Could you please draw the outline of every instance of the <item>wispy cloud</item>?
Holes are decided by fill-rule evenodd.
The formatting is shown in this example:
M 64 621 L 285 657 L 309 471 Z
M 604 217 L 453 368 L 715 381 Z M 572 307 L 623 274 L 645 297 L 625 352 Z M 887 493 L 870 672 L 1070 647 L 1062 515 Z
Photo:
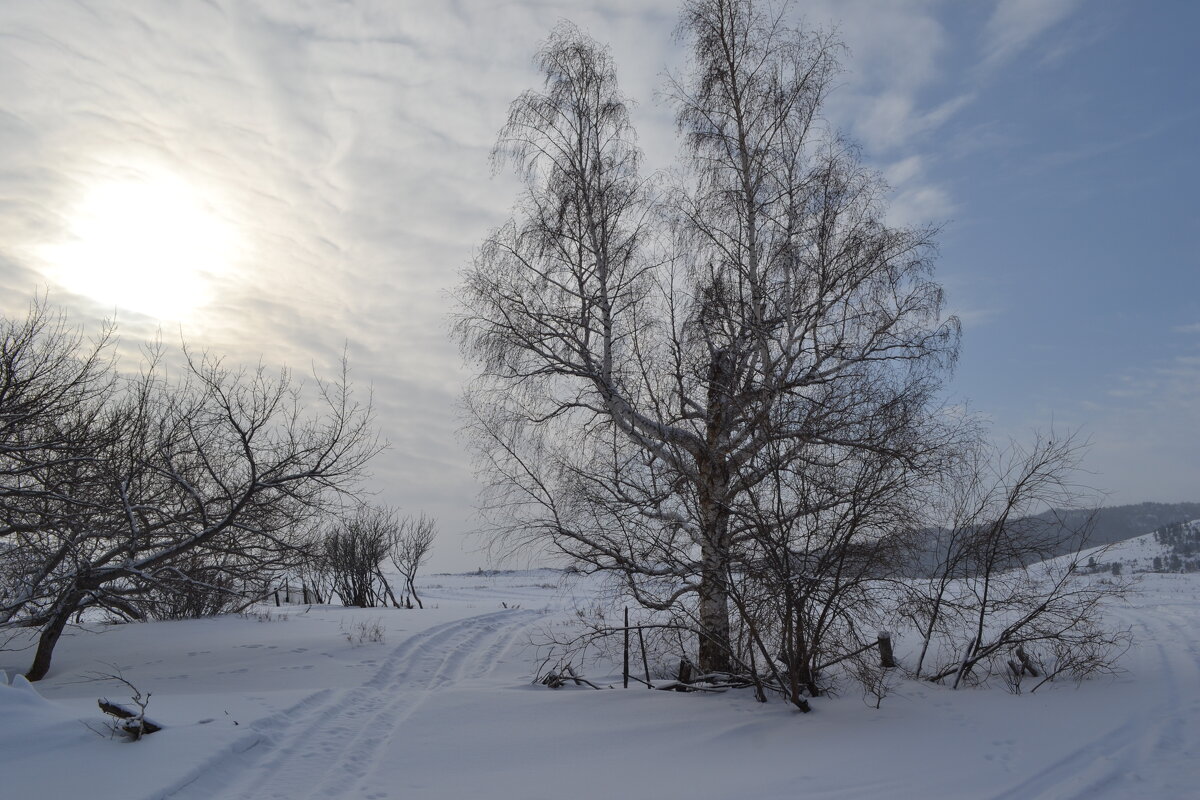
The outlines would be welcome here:
M 914 155 L 893 163 L 883 170 L 884 177 L 893 190 L 892 200 L 888 211 L 888 219 L 892 224 L 904 226 L 917 226 L 945 221 L 954 209 L 954 204 L 948 192 L 942 187 L 929 181 L 925 173 L 925 160 L 922 156 Z
M 456 441 L 459 356 L 446 335 L 447 293 L 488 229 L 502 221 L 516 195 L 511 179 L 491 176 L 487 155 L 512 98 L 536 81 L 529 58 L 558 17 L 572 17 L 614 47 L 629 93 L 649 101 L 674 24 L 675 4 L 556 2 L 421 4 L 234 2 L 175 4 L 138 0 L 120 3 L 50 1 L 0 4 L 0 241 L 0 310 L 15 314 L 49 280 L 40 253 L 67 234 L 73 209 L 90 188 L 118 174 L 167 172 L 201 191 L 247 243 L 243 256 L 204 311 L 181 326 L 188 341 L 240 360 L 290 364 L 300 373 L 334 368 L 346 344 L 357 381 L 373 385 L 381 426 L 394 448 L 376 463 L 378 499 L 440 515 L 451 540 L 470 525 L 473 482 L 467 457 Z M 52 286 L 54 301 L 72 303 L 79 318 L 108 316 L 114 310 Z M 122 311 L 120 318 L 126 342 L 156 334 L 159 321 Z
M 1100 488 L 1116 492 L 1113 502 L 1196 500 L 1200 495 L 1200 487 L 1196 483 L 1197 444 L 1193 432 L 1200 428 L 1200 342 L 1189 342 L 1182 351 L 1113 377 L 1112 383 L 1104 393 L 1081 404 L 1093 444 L 1088 461 L 1098 475 Z M 1185 333 L 1200 333 L 1200 324 L 1182 327 Z
M 999 0 L 985 27 L 983 36 L 984 70 L 993 70 L 1015 57 L 1028 47 L 1044 33 L 1071 15 L 1080 5 L 1080 0 Z
M 88 188 L 118 172 L 163 170 L 204 189 L 246 243 L 244 257 L 202 314 L 182 325 L 188 340 L 240 359 L 329 369 L 347 344 L 357 379 L 374 386 L 382 425 L 394 448 L 378 465 L 381 498 L 411 508 L 425 506 L 465 527 L 472 493 L 470 465 L 454 439 L 460 358 L 446 336 L 447 294 L 487 229 L 502 222 L 516 191 L 508 176 L 491 177 L 487 156 L 511 99 L 536 81 L 529 58 L 556 19 L 568 16 L 612 47 L 625 91 L 640 102 L 635 111 L 651 166 L 668 166 L 674 147 L 670 116 L 652 100 L 663 69 L 679 59 L 671 38 L 678 3 L 555 1 L 394 4 L 301 4 L 279 0 L 162 5 L 151 0 L 112 3 L 49 1 L 0 4 L 0 144 L 6 157 L 0 167 L 0 304 L 13 313 L 46 279 L 38 248 L 65 235 L 72 207 Z M 834 122 L 860 136 L 875 153 L 897 153 L 953 116 L 971 98 L 957 97 L 926 107 L 920 95 L 941 76 L 948 37 L 932 5 L 821 1 L 804 6 L 809 25 L 837 23 L 852 52 L 849 72 L 830 109 Z M 948 189 L 932 181 L 921 158 L 894 172 L 894 220 L 908 224 L 944 219 L 954 206 Z M 126 338 L 154 335 L 158 321 L 122 312 Z M 95 318 L 113 312 L 58 288 L 54 297 Z

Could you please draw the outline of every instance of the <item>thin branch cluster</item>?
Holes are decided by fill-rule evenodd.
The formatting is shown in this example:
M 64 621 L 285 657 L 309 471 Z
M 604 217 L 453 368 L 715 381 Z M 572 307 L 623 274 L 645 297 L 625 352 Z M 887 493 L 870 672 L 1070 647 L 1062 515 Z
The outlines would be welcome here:
M 43 302 L 36 302 L 24 320 L 0 320 L 0 630 L 13 634 L 32 627 L 38 634 L 29 680 L 45 676 L 55 645 L 69 621 L 92 612 L 111 619 L 136 620 L 201 615 L 227 609 L 262 596 L 270 582 L 296 568 L 303 554 L 299 531 L 336 508 L 354 490 L 367 462 L 382 446 L 374 430 L 370 405 L 354 399 L 345 369 L 334 381 L 316 381 L 307 404 L 289 372 L 234 368 L 206 353 L 183 351 L 181 377 L 168 377 L 161 348 L 150 350 L 138 373 L 119 373 L 112 358 L 113 329 L 105 329 L 89 341 Z
M 303 573 L 319 603 L 322 596 L 335 596 L 346 606 L 372 607 L 390 602 L 393 606 L 424 607 L 415 587 L 416 572 L 427 562 L 437 531 L 435 519 L 423 514 L 402 517 L 394 508 L 362 506 L 351 515 L 318 532 L 309 545 L 309 556 L 304 565 Z M 398 599 L 384 570 L 388 562 L 403 580 L 402 601 Z

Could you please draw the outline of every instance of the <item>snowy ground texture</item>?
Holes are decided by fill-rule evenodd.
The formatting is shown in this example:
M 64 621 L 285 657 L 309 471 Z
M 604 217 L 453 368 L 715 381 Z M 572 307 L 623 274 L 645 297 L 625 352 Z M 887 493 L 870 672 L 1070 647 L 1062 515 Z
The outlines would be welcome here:
M 19 678 L 0 682 L 0 798 L 290 798 L 488 798 L 659 798 L 1191 798 L 1200 797 L 1200 575 L 1140 574 L 1130 600 L 1111 611 L 1112 622 L 1132 628 L 1137 644 L 1124 658 L 1122 676 L 1013 696 L 998 685 L 961 691 L 903 680 L 879 710 L 866 706 L 852 688 L 837 698 L 821 698 L 807 716 L 780 702 L 756 704 L 748 691 L 709 695 L 630 690 L 549 689 L 531 684 L 534 651 L 528 644 L 542 626 L 567 616 L 580 587 L 561 586 L 557 573 L 536 571 L 492 575 L 430 576 L 425 610 L 263 607 L 260 613 L 195 621 L 123 625 L 92 633 L 78 631 L 59 646 L 51 676 L 33 688 Z M 133 744 L 103 737 L 97 697 L 128 702 L 125 687 L 88 678 L 117 671 L 152 697 L 147 714 L 166 729 Z M 24 668 L 28 653 L 0 652 L 0 666 L 11 676 Z M 589 671 L 592 679 L 619 686 L 620 675 Z M 1144 557 L 1145 542 L 1130 540 L 1129 558 Z M 899 655 L 909 649 L 901 632 Z

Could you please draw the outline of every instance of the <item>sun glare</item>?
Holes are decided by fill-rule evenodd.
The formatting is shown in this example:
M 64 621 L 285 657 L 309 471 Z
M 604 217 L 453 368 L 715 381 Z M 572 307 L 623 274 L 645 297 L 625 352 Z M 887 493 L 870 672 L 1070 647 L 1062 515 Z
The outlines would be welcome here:
M 235 227 L 215 214 L 200 193 L 183 180 L 169 174 L 135 179 L 115 180 L 96 185 L 69 216 L 69 240 L 48 248 L 46 255 L 52 278 L 71 291 L 86 296 L 102 304 L 163 319 L 182 320 L 212 299 L 214 279 L 231 268 L 238 247 Z

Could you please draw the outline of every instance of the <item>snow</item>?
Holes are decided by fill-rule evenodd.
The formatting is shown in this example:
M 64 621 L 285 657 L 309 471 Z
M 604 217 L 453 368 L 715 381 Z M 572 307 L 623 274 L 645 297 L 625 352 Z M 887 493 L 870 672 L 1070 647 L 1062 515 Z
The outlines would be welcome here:
M 1116 562 L 1120 562 L 1124 571 L 1128 573 L 1156 571 L 1153 565 L 1154 558 L 1159 556 L 1165 563 L 1172 552 L 1172 548 L 1157 541 L 1156 534 L 1150 533 L 1113 544 L 1084 551 L 1081 555 L 1085 564 L 1090 556 L 1102 567 L 1107 567 Z M 1200 520 L 1195 520 L 1184 524 L 1193 531 L 1200 530 Z
M 901 679 L 877 711 L 848 683 L 838 697 L 818 698 L 807 716 L 780 701 L 757 704 L 748 690 L 709 695 L 620 688 L 619 667 L 589 664 L 588 677 L 616 691 L 569 687 L 556 691 L 531 683 L 539 629 L 571 617 L 576 600 L 597 590 L 588 582 L 563 583 L 554 571 L 527 572 L 429 577 L 423 583 L 424 610 L 288 606 L 259 608 L 249 615 L 76 630 L 60 644 L 50 676 L 36 685 L 0 679 L 0 797 L 179 798 L 458 798 L 860 798 L 1192 798 L 1200 778 L 1200 574 L 1138 574 L 1132 596 L 1110 610 L 1113 624 L 1130 627 L 1137 639 L 1116 678 L 1045 687 L 1032 695 L 1011 696 L 1001 685 L 959 690 Z M 106 737 L 96 697 L 125 702 L 129 690 L 95 675 L 118 672 L 151 697 L 146 715 L 166 728 L 134 744 Z M 30 653 L 0 651 L 0 669 L 17 675 Z M 897 657 L 911 661 L 915 635 L 896 632 Z M 384 641 L 372 642 L 359 635 L 379 623 Z M 1139 558 L 1141 543 L 1121 545 Z

